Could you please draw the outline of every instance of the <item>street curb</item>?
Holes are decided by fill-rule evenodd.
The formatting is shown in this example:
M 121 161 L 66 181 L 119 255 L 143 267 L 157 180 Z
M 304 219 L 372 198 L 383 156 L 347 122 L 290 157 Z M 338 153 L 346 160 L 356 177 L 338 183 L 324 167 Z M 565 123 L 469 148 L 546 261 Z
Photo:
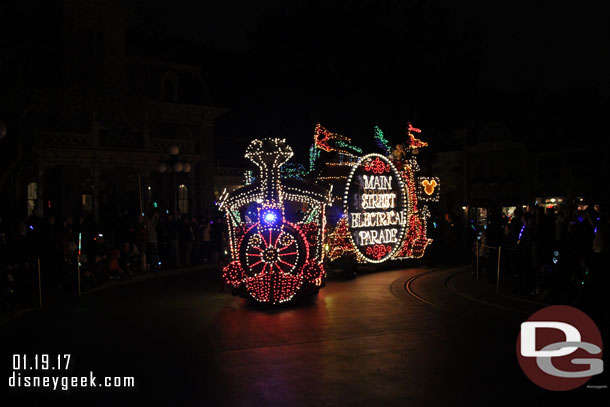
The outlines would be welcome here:
M 182 268 L 168 269 L 157 272 L 151 272 L 134 276 L 131 280 L 112 280 L 85 292 L 80 295 L 85 296 L 89 294 L 120 287 L 136 283 L 140 283 L 154 279 L 159 279 L 193 272 L 216 271 L 220 269 L 220 263 L 211 265 L 199 265 L 186 268 Z M 33 307 L 23 308 L 8 312 L 0 317 L 0 327 L 19 319 L 25 315 L 35 311 L 45 309 L 45 306 L 41 307 Z M 70 298 L 79 298 L 75 296 Z
M 221 264 L 214 264 L 212 265 L 199 265 L 186 268 L 178 268 L 162 270 L 157 272 L 150 272 L 143 274 L 139 274 L 128 280 L 112 280 L 85 292 L 82 293 L 84 295 L 101 291 L 112 288 L 120 287 L 136 283 L 178 275 L 192 272 L 203 271 L 217 271 Z
M 40 309 L 42 308 L 34 307 L 29 307 L 31 308 L 26 308 L 20 309 L 10 312 L 7 313 L 0 318 L 0 326 L 3 326 L 17 320 L 27 314 L 33 311 L 35 311 Z
M 459 289 L 450 280 L 462 274 L 471 272 L 470 268 L 461 268 L 446 279 L 446 286 L 455 293 L 471 300 L 483 303 L 492 306 L 504 309 L 508 309 L 510 308 L 498 303 L 479 298 L 469 290 Z M 499 293 L 495 292 L 490 292 L 492 299 L 504 298 L 509 300 L 527 304 L 542 308 L 550 305 L 550 304 L 506 294 L 502 293 Z M 470 289 L 477 281 L 473 278 L 467 283 Z M 513 311 L 524 313 L 522 310 L 510 309 Z M 487 287 L 484 286 L 481 288 L 486 291 Z

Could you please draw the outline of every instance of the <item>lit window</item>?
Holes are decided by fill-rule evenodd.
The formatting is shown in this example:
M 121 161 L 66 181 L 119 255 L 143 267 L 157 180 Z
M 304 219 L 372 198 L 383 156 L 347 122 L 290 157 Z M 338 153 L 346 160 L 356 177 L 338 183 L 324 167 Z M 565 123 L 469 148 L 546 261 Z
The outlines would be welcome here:
M 82 194 L 81 198 L 83 211 L 90 212 L 92 211 L 92 195 L 90 194 Z
M 27 215 L 30 216 L 33 214 L 36 207 L 36 201 L 38 198 L 38 187 L 36 182 L 33 182 L 28 184 L 27 191 Z
M 189 211 L 188 192 L 188 188 L 186 185 L 182 184 L 178 186 L 178 207 L 181 213 L 188 213 Z

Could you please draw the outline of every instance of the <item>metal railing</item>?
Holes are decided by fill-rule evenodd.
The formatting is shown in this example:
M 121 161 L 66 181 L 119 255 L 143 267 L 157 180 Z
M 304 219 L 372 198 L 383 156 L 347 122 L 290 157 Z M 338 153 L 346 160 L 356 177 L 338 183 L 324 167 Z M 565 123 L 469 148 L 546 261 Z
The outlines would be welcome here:
M 3 291 L 1 300 L 3 309 L 7 304 L 31 307 L 37 303 L 39 309 L 43 307 L 45 301 L 54 296 L 44 295 L 50 284 L 57 283 L 55 279 L 60 278 L 62 286 L 67 282 L 66 288 L 70 289 L 71 284 L 75 284 L 74 288 L 77 296 L 82 296 L 80 255 L 75 255 L 72 262 L 68 261 L 68 257 L 61 255 L 54 255 L 50 256 L 44 256 L 30 257 L 22 261 L 15 263 L 4 264 L 2 277 L 4 280 L 2 284 Z M 65 267 L 62 271 L 58 271 L 63 267 Z
M 477 239 L 475 243 L 476 245 L 476 276 L 477 282 L 479 279 L 479 268 L 480 251 L 482 247 L 488 249 L 497 250 L 498 255 L 497 256 L 497 262 L 496 285 L 496 292 L 499 293 L 500 285 L 501 258 L 502 246 L 498 246 L 496 247 L 483 244 L 479 241 Z

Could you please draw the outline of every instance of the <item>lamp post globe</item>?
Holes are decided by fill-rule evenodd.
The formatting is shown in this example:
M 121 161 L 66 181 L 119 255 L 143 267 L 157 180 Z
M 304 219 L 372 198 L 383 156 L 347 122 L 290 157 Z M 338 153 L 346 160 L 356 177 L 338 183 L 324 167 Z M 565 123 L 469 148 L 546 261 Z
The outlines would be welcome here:
M 183 168 L 183 163 L 179 161 L 173 164 L 173 170 L 177 173 L 182 172 Z
M 175 156 L 179 154 L 179 147 L 177 145 L 173 145 L 171 146 L 170 146 L 168 151 L 170 155 L 171 155 Z

